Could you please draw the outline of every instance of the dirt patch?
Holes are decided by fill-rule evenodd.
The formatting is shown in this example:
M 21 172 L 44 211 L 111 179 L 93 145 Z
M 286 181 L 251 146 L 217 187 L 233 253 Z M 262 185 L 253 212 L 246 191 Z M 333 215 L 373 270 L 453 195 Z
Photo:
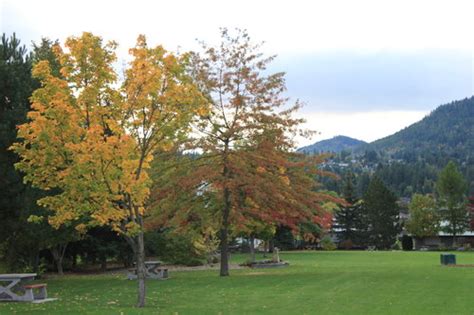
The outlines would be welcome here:
M 247 272 L 249 273 L 245 273 L 242 275 L 256 276 L 260 275 L 264 275 L 267 273 L 263 272 Z
M 169 265 L 164 265 L 164 267 L 167 267 L 169 271 L 184 271 L 205 270 L 217 270 L 221 267 L 220 266 L 219 264 L 214 264 L 210 265 L 194 266 L 189 266 Z M 229 269 L 235 270 L 238 269 L 245 269 L 248 267 L 241 266 L 237 264 L 229 264 Z
M 92 269 L 88 270 L 87 269 L 73 272 L 70 271 L 63 273 L 67 276 L 77 276 L 100 275 L 120 275 L 127 274 L 128 270 L 127 268 L 119 267 L 113 267 L 105 271 L 101 271 L 96 269 Z M 219 264 L 210 264 L 212 265 L 193 266 L 171 265 L 162 265 L 162 267 L 166 268 L 170 271 L 185 271 L 208 270 L 219 270 L 220 266 Z M 248 267 L 237 265 L 239 264 L 229 264 L 229 269 L 232 270 L 243 269 L 247 269 Z M 54 278 L 59 277 L 56 273 L 47 273 L 43 275 L 43 278 Z

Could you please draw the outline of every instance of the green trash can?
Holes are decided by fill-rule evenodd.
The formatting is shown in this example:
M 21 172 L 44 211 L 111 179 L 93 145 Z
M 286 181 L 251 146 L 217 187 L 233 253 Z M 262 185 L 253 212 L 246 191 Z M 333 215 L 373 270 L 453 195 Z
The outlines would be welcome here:
M 444 253 L 440 255 L 441 264 L 444 265 L 455 265 L 456 263 L 456 256 L 453 254 L 448 253 Z

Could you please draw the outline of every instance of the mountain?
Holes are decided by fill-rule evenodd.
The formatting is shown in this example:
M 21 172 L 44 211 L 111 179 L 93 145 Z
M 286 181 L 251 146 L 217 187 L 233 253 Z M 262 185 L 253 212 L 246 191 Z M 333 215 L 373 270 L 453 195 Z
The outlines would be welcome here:
M 382 151 L 394 158 L 408 161 L 423 160 L 434 163 L 433 157 L 442 157 L 457 160 L 462 163 L 467 161 L 470 157 L 474 157 L 474 95 L 473 97 L 440 106 L 420 121 L 411 125 L 392 135 L 376 141 L 369 144 L 368 148 L 377 151 Z
M 357 175 L 357 186 L 359 195 L 364 193 L 370 176 L 375 175 L 382 179 L 387 186 L 400 197 L 409 197 L 414 193 L 433 193 L 439 172 L 450 160 L 454 161 L 467 181 L 470 195 L 474 195 L 474 95 L 472 97 L 442 105 L 437 108 L 420 121 L 409 126 L 392 135 L 367 144 L 363 143 L 353 147 L 352 154 L 339 153 L 334 156 L 326 164 L 326 169 L 340 175 L 344 174 L 349 170 Z M 300 151 L 315 153 L 329 149 L 320 145 L 323 141 L 310 146 L 301 148 Z M 324 184 L 327 189 L 341 192 L 340 181 L 325 180 Z M 334 151 L 334 147 L 329 148 Z
M 337 136 L 330 139 L 320 141 L 308 146 L 303 147 L 297 150 L 306 153 L 314 153 L 329 152 L 338 153 L 342 151 L 351 151 L 360 146 L 367 144 L 366 142 L 345 136 Z

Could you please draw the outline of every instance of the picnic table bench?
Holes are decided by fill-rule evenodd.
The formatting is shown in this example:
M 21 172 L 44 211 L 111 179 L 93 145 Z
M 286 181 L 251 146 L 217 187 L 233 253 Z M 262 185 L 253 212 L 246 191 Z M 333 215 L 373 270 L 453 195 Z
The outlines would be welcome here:
M 44 284 L 38 284 L 26 285 L 24 286 L 25 292 L 25 296 L 26 296 L 28 300 L 40 300 L 47 299 L 47 289 L 46 291 L 47 284 L 42 283 Z M 34 290 L 38 290 L 35 294 Z
M 161 266 L 161 261 L 146 261 L 145 264 L 145 268 L 146 278 L 153 279 L 157 279 L 161 280 L 168 279 L 168 270 L 165 266 Z M 131 280 L 137 279 L 137 272 L 136 268 L 133 268 L 128 270 L 128 279 Z
M 43 298 L 41 299 L 46 299 L 46 285 L 40 287 L 36 285 L 27 286 L 26 283 L 31 281 L 35 278 L 37 274 L 33 273 L 26 273 L 22 274 L 0 274 L 0 301 L 35 301 L 35 296 L 33 293 L 33 289 L 40 288 L 41 293 L 37 295 L 38 299 Z

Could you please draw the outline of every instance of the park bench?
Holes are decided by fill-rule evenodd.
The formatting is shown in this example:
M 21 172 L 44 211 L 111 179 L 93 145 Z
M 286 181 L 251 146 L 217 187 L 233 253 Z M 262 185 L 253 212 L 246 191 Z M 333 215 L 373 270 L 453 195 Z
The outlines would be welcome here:
M 47 289 L 46 291 L 47 284 L 42 283 L 44 284 L 38 284 L 26 285 L 24 286 L 25 292 L 25 296 L 27 300 L 34 300 L 47 299 Z M 35 288 L 37 291 L 37 293 L 34 292 Z

